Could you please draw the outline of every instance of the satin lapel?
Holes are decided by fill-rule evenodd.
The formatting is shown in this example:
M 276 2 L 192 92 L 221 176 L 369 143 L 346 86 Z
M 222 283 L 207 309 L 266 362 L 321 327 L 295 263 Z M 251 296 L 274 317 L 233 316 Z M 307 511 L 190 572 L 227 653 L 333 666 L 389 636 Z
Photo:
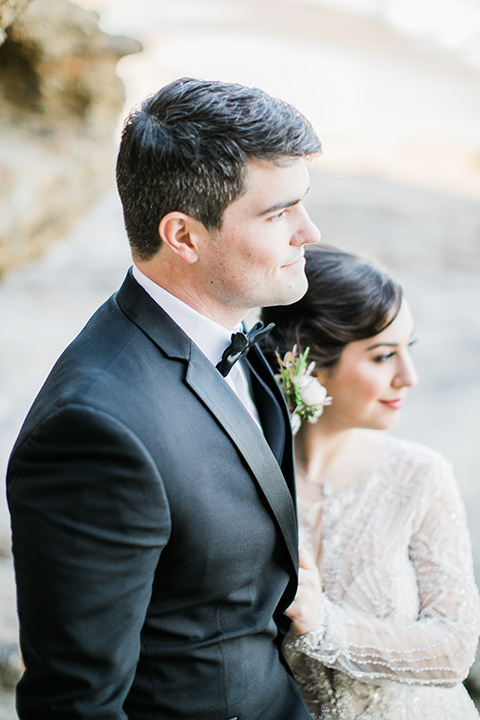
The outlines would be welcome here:
M 282 464 L 285 442 L 285 432 L 286 424 L 290 421 L 282 414 L 282 408 L 272 391 L 272 384 L 274 380 L 266 377 L 263 368 L 259 368 L 251 352 L 244 362 L 248 369 L 250 382 L 258 412 L 261 420 L 264 433 L 268 443 L 278 462 Z
M 277 521 L 285 541 L 295 569 L 298 567 L 298 548 L 296 515 L 294 501 L 279 465 L 262 433 L 241 402 L 219 373 L 198 348 L 160 307 L 150 297 L 138 284 L 129 272 L 117 295 L 117 302 L 122 310 L 167 356 L 185 361 L 187 365 L 186 382 L 192 390 L 209 409 L 235 445 L 251 470 Z
M 192 343 L 192 351 L 185 381 L 211 411 L 237 448 L 254 475 L 277 521 L 288 548 L 294 567 L 298 567 L 298 546 L 296 516 L 294 502 L 280 467 L 263 435 L 241 402 L 218 372 L 198 349 Z

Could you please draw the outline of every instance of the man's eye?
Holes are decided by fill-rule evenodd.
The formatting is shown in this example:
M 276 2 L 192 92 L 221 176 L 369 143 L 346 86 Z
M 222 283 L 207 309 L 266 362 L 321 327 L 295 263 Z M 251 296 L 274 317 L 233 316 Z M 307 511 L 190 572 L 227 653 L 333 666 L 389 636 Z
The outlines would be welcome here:
M 286 207 L 285 209 L 276 214 L 271 216 L 270 219 L 271 221 L 275 221 L 280 219 L 284 217 L 287 211 Z

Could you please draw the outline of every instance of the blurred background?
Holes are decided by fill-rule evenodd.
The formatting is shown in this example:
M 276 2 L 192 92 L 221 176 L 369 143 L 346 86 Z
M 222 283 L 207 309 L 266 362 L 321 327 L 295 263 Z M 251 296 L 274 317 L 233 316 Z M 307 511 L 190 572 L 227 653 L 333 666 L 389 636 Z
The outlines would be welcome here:
M 308 209 L 325 242 L 378 258 L 403 284 L 415 314 L 418 343 L 413 349 L 421 384 L 411 392 L 396 433 L 436 447 L 453 462 L 466 505 L 473 545 L 476 576 L 480 582 L 480 441 L 480 127 L 480 0 L 135 0 L 83 0 L 75 5 L 65 0 L 0 0 L 0 466 L 3 474 L 10 451 L 24 417 L 55 359 L 102 301 L 118 288 L 131 261 L 114 183 L 114 163 L 122 119 L 133 104 L 172 79 L 186 75 L 256 85 L 296 105 L 313 123 L 325 147 L 322 157 L 312 163 Z M 0 499 L 0 688 L 0 720 L 15 718 L 12 687 L 18 675 L 17 632 L 7 507 Z M 480 691 L 480 671 L 476 665 L 469 680 L 469 690 Z

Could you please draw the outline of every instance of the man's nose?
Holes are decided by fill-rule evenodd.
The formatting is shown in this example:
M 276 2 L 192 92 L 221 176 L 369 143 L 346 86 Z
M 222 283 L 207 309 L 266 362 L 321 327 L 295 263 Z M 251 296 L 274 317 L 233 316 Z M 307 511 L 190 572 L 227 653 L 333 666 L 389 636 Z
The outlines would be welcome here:
M 318 228 L 312 221 L 308 213 L 302 204 L 299 208 L 301 222 L 293 238 L 294 243 L 300 245 L 318 243 L 321 238 L 321 234 Z

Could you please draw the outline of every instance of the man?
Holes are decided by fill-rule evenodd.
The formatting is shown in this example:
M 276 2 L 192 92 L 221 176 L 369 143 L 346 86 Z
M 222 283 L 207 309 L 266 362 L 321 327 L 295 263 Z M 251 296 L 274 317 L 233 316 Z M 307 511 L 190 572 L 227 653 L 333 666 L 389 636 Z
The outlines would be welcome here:
M 148 99 L 126 120 L 117 163 L 117 178 L 134 264 L 119 292 L 103 305 L 58 361 L 29 414 L 12 453 L 8 477 L 22 649 L 26 670 L 16 692 L 20 720 L 48 719 L 141 720 L 306 720 L 310 717 L 283 658 L 280 645 L 289 624 L 283 613 L 295 597 L 297 556 L 291 440 L 285 405 L 260 352 L 254 345 L 235 366 L 228 358 L 216 368 L 245 314 L 259 305 L 295 302 L 307 290 L 302 247 L 320 238 L 301 202 L 309 186 L 305 158 L 320 151 L 320 143 L 308 122 L 294 108 L 257 90 L 229 84 L 183 79 L 169 85 Z

